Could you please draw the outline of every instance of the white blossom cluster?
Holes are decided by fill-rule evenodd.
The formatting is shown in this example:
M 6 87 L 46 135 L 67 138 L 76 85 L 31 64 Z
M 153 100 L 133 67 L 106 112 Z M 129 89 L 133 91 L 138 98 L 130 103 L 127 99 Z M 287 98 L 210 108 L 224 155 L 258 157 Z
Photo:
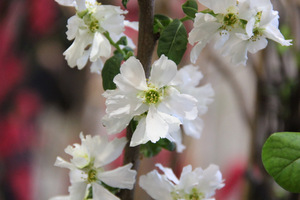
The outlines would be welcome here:
M 116 43 L 123 35 L 125 25 L 137 29 L 136 24 L 125 21 L 123 15 L 127 13 L 127 11 L 121 10 L 119 6 L 103 5 L 94 0 L 55 0 L 61 5 L 68 6 L 72 6 L 76 8 L 76 14 L 70 18 L 69 18 L 67 27 L 68 29 L 66 33 L 68 40 L 74 40 L 71 46 L 63 53 L 70 67 L 74 68 L 76 66 L 81 70 L 87 63 L 89 59 L 92 63 L 91 68 L 91 72 L 101 73 L 104 61 L 103 59 L 108 59 L 111 55 L 112 49 L 109 39 Z M 129 38 L 131 46 L 135 46 Z
M 185 148 L 181 143 L 180 125 L 183 125 L 186 134 L 199 138 L 202 128 L 202 122 L 199 116 L 207 111 L 207 105 L 212 101 L 213 91 L 211 86 L 196 87 L 203 75 L 193 66 L 187 66 L 178 71 L 176 64 L 163 55 L 156 61 L 152 64 L 150 79 L 146 79 L 144 70 L 142 64 L 133 56 L 121 65 L 120 72 L 114 79 L 117 89 L 113 90 L 108 90 L 103 94 L 106 98 L 107 114 L 104 116 L 103 123 L 106 127 L 109 134 L 113 134 L 118 133 L 128 126 L 129 122 L 133 119 L 139 122 L 130 142 L 130 146 L 135 146 L 149 142 L 155 143 L 162 138 L 166 138 L 177 144 L 177 151 L 181 152 Z
M 160 174 L 157 170 L 150 171 L 147 175 L 141 175 L 139 182 L 140 186 L 155 200 L 196 200 L 214 200 L 213 196 L 214 196 L 216 189 L 220 189 L 224 186 L 221 173 L 217 165 L 211 165 L 206 169 L 197 168 L 192 171 L 191 165 L 184 167 L 179 180 L 173 172 L 172 169 L 163 167 L 160 163 L 155 165 L 164 173 Z
M 288 46 L 291 45 L 291 40 L 285 40 L 278 28 L 279 23 L 278 22 L 279 16 L 277 11 L 274 11 L 270 0 L 197 0 L 209 9 L 204 12 L 197 13 L 194 23 L 194 27 L 189 34 L 189 42 L 192 44 L 196 43 L 191 52 L 190 58 L 192 63 L 195 63 L 200 53 L 207 43 L 214 39 L 215 41 L 215 49 L 220 49 L 222 55 L 231 57 L 232 63 L 246 65 L 247 58 L 247 52 L 254 53 L 266 47 L 269 39 L 279 43 L 284 46 Z
M 124 61 L 120 67 L 120 72 L 112 79 L 117 89 L 107 90 L 103 95 L 106 99 L 106 114 L 102 121 L 109 135 L 121 132 L 133 121 L 137 124 L 129 144 L 132 147 L 150 142 L 155 143 L 164 138 L 175 143 L 177 152 L 181 152 L 186 148 L 182 143 L 182 130 L 186 134 L 195 138 L 200 138 L 203 127 L 202 115 L 207 112 L 208 106 L 213 100 L 214 92 L 210 84 L 198 86 L 203 76 L 196 66 L 190 65 L 185 66 L 178 70 L 176 63 L 162 55 L 152 65 L 149 79 L 145 75 L 144 68 L 138 59 L 133 56 Z M 291 40 L 285 40 L 278 28 L 278 12 L 274 11 L 270 0 L 197 0 L 209 9 L 197 13 L 194 22 L 194 27 L 189 34 L 189 42 L 194 45 L 190 56 L 191 62 L 195 63 L 202 49 L 211 41 L 215 40 L 215 48 L 220 50 L 224 56 L 231 56 L 231 61 L 235 64 L 246 64 L 248 51 L 254 53 L 266 47 L 268 38 L 285 46 L 291 45 Z M 131 169 L 132 163 L 107 171 L 106 166 L 120 156 L 127 142 L 126 137 L 110 141 L 105 137 L 87 135 L 85 138 L 81 132 L 80 137 L 81 143 L 66 147 L 65 152 L 72 157 L 69 163 L 58 156 L 54 166 L 70 169 L 70 180 L 69 195 L 55 197 L 50 200 L 85 200 L 89 199 L 114 200 L 120 199 L 111 192 L 115 189 L 133 189 L 137 172 Z M 67 38 L 74 41 L 70 47 L 63 53 L 70 67 L 76 67 L 81 70 L 88 62 L 92 62 L 91 71 L 101 73 L 104 61 L 112 55 L 112 47 L 124 34 L 124 27 L 129 26 L 137 30 L 136 24 L 124 20 L 124 16 L 127 12 L 117 6 L 107 5 L 102 5 L 95 0 L 55 0 L 61 5 L 75 7 L 77 13 L 68 20 Z M 206 169 L 197 168 L 193 171 L 190 165 L 184 167 L 179 180 L 174 174 L 172 170 L 156 164 L 162 174 L 155 170 L 140 177 L 139 185 L 155 200 L 212 200 L 216 190 L 224 186 L 221 173 L 216 165 L 211 165 Z M 129 46 L 134 46 L 129 37 Z
M 106 188 L 106 186 L 123 189 L 132 189 L 135 182 L 136 171 L 131 169 L 132 165 L 131 163 L 113 170 L 105 171 L 105 166 L 109 164 L 121 155 L 123 149 L 127 142 L 125 138 L 117 139 L 117 138 L 109 142 L 106 137 L 102 137 L 96 136 L 92 137 L 88 134 L 85 138 L 81 132 L 80 136 L 81 144 L 74 144 L 74 146 L 68 146 L 64 151 L 72 157 L 69 163 L 58 156 L 54 166 L 70 169 L 70 179 L 71 185 L 69 188 L 69 196 L 60 196 L 52 198 L 51 200 L 75 200 L 92 199 L 115 200 L 119 199 Z

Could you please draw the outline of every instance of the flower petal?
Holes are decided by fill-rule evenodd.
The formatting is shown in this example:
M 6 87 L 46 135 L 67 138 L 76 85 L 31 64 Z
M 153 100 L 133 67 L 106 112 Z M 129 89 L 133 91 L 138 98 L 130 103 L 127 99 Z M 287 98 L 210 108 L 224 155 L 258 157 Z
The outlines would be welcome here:
M 94 154 L 97 155 L 94 162 L 94 165 L 96 168 L 101 167 L 105 165 L 110 163 L 120 156 L 122 152 L 125 145 L 126 145 L 127 141 L 125 137 L 121 138 L 116 138 L 112 141 L 108 143 L 107 144 L 103 149 L 101 147 L 101 151 Z
M 169 180 L 176 184 L 179 184 L 179 180 L 178 179 L 171 168 L 164 167 L 159 163 L 158 162 L 155 166 L 159 168 L 166 176 Z
M 191 120 L 184 120 L 183 123 L 183 127 L 185 134 L 197 139 L 199 139 L 201 135 L 203 128 L 203 120 L 199 117 L 195 118 L 197 119 Z
M 145 73 L 142 65 L 139 60 L 132 56 L 126 61 L 122 64 L 120 70 L 122 78 L 124 78 L 129 84 L 137 89 L 142 90 L 146 90 L 147 88 Z
M 103 57 L 107 58 L 110 56 L 111 52 L 111 46 L 107 38 L 99 32 L 96 32 L 94 35 L 94 37 L 91 49 L 90 58 L 91 61 L 94 62 L 101 57 Z
M 73 8 L 76 4 L 75 0 L 54 0 L 61 5 L 66 6 L 73 6 Z
M 155 61 L 152 66 L 151 73 L 149 80 L 149 82 L 153 84 L 157 87 L 160 88 L 167 85 L 175 76 L 177 72 L 177 67 L 175 63 L 171 60 L 170 60 L 164 55 L 160 55 L 162 56 L 158 59 L 160 60 Z
M 131 170 L 132 165 L 133 167 L 132 163 L 130 163 L 126 165 L 112 170 L 99 173 L 97 177 L 106 184 L 112 187 L 114 187 L 124 189 L 133 189 L 134 184 L 135 182 L 135 178 L 137 173 L 135 170 Z
M 120 200 L 119 198 L 114 195 L 109 191 L 102 186 L 96 183 L 94 183 L 93 186 L 93 200 Z
M 173 184 L 163 177 L 155 170 L 154 170 L 149 173 L 145 175 L 140 176 L 139 183 L 140 187 L 144 189 L 153 199 L 158 200 L 173 200 L 173 198 L 171 195 L 171 193 L 173 189 Z
M 75 200 L 80 200 L 84 199 L 86 193 L 87 185 L 85 182 L 78 182 L 76 183 L 71 183 L 73 184 L 69 187 L 70 199 Z
M 172 87 L 169 87 L 167 92 L 169 93 L 169 96 L 164 99 L 159 105 L 157 109 L 161 112 L 163 112 L 174 116 L 180 119 L 186 118 L 184 119 L 192 120 L 196 118 L 198 113 L 196 105 L 197 101 L 193 96 L 186 94 L 180 94 L 179 91 Z

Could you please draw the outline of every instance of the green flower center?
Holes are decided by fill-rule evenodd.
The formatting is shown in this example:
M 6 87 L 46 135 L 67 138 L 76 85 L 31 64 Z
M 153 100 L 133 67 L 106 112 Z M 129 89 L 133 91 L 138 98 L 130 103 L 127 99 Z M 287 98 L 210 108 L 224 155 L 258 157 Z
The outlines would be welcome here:
M 93 169 L 91 169 L 90 171 L 89 169 L 87 181 L 90 183 L 97 181 L 97 171 Z
M 197 190 L 198 189 L 194 188 L 190 191 L 192 192 L 189 194 L 184 193 L 184 191 L 182 190 L 178 191 L 180 190 L 173 191 L 171 194 L 173 198 L 173 200 L 177 200 L 181 199 L 188 200 L 201 200 L 205 198 L 205 195 Z
M 256 27 L 253 31 L 253 36 L 249 39 L 254 42 L 260 39 L 260 37 L 264 34 L 262 33 L 263 29 L 257 28 Z
M 233 13 L 229 13 L 225 15 L 223 19 L 223 21 L 224 25 L 228 26 L 232 26 L 236 24 L 239 20 L 237 16 L 235 16 L 237 15 Z
M 145 99 L 146 103 L 151 104 L 155 104 L 159 102 L 160 95 L 158 91 L 151 89 L 149 90 L 145 93 Z

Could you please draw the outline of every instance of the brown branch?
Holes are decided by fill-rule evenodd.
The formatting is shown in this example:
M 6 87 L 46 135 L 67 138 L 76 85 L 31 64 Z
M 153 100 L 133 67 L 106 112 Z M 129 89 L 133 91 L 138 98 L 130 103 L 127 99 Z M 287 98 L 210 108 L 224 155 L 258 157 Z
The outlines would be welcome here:
M 139 8 L 140 11 L 139 16 L 139 28 L 138 49 L 137 58 L 139 59 L 144 68 L 147 77 L 149 77 L 152 57 L 157 38 L 153 33 L 154 9 L 154 0 L 138 0 Z M 125 148 L 125 154 L 123 163 L 125 164 L 130 163 L 134 163 L 132 168 L 138 171 L 139 165 L 139 146 L 135 147 L 130 147 L 128 142 Z M 134 190 L 127 190 L 123 189 L 118 195 L 122 200 L 134 200 Z M 126 136 L 128 141 L 130 141 L 132 137 L 133 131 L 129 125 L 127 129 L 127 134 Z

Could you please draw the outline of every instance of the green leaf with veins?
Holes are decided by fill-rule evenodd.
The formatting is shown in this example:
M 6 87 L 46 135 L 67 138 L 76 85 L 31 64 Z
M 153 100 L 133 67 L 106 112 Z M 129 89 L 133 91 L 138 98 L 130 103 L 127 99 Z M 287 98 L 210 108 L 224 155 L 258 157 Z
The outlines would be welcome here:
M 291 192 L 298 193 L 300 192 L 300 133 L 294 132 L 278 132 L 280 133 L 275 133 L 270 136 L 265 143 L 262 150 L 262 158 L 263 164 L 266 170 L 275 180 L 280 186 L 287 190 Z
M 187 38 L 187 32 L 184 26 L 180 20 L 176 19 L 170 23 L 163 31 L 158 41 L 158 44 L 157 53 L 159 57 L 163 54 L 173 61 L 177 64 L 179 64 L 187 48 L 188 39 Z
M 106 61 L 102 70 L 102 74 L 103 88 L 104 90 L 111 89 L 109 90 L 116 89 L 116 86 L 113 80 L 116 75 L 120 73 L 120 66 L 123 59 L 123 56 L 120 54 L 116 54 L 110 58 Z
M 188 0 L 182 5 L 182 9 L 185 14 L 189 17 L 193 19 L 195 18 L 195 15 L 198 11 L 198 6 L 196 1 L 194 0 Z

